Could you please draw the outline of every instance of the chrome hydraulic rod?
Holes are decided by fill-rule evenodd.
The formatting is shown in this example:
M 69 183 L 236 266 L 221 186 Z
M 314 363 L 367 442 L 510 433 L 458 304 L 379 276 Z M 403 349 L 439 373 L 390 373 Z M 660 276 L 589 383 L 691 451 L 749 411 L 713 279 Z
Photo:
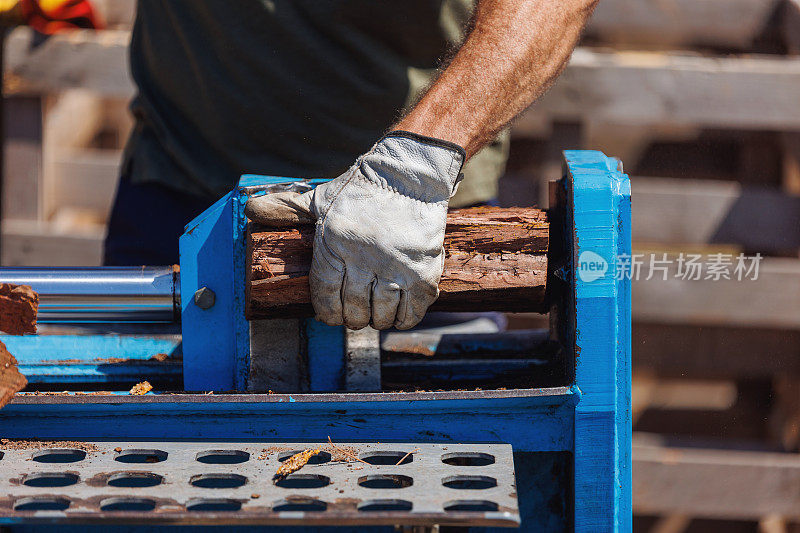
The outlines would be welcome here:
M 144 267 L 18 267 L 0 268 L 0 282 L 27 285 L 39 294 L 40 300 L 38 322 L 45 323 L 130 322 L 177 322 L 180 316 L 179 272 L 174 266 L 144 266 Z

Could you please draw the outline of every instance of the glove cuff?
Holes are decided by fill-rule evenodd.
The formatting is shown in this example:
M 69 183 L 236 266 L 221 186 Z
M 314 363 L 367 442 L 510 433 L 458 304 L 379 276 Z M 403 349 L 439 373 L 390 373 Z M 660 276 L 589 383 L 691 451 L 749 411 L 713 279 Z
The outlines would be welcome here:
M 382 186 L 424 202 L 446 203 L 454 193 L 466 156 L 465 150 L 456 143 L 399 130 L 384 135 L 360 161 L 360 168 L 366 178 Z
M 461 155 L 462 164 L 466 157 L 466 153 L 464 148 L 454 142 L 427 136 L 404 130 L 394 130 L 385 134 L 378 142 L 382 141 L 387 138 L 394 137 L 403 137 L 414 140 L 418 142 L 440 147 L 446 149 L 451 150 Z

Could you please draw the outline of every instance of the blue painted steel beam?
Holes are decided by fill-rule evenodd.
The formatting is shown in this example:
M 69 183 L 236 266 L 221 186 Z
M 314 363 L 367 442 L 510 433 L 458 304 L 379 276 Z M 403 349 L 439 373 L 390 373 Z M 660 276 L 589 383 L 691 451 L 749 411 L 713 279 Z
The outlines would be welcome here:
M 29 385 L 46 384 L 68 384 L 72 383 L 93 384 L 114 383 L 112 384 L 128 383 L 132 385 L 144 381 L 168 382 L 178 384 L 182 377 L 182 365 L 180 361 L 171 363 L 154 361 L 145 361 L 127 360 L 118 362 L 102 363 L 73 363 L 61 362 L 57 364 L 22 364 L 18 366 L 20 372 L 27 378 Z
M 135 383 L 144 380 L 172 381 L 178 385 L 182 377 L 181 352 L 181 338 L 177 335 L 136 336 L 130 335 L 28 335 L 22 336 L 0 335 L 0 339 L 19 362 L 19 369 L 31 385 L 62 383 Z
M 145 397 L 123 396 L 25 396 L 17 398 L 0 411 L 0 433 L 6 438 L 73 439 L 91 440 L 114 439 L 199 439 L 323 440 L 329 436 L 335 440 L 450 442 L 510 442 L 516 451 L 563 451 L 572 449 L 572 412 L 579 395 L 575 389 L 563 388 L 464 392 L 273 395 L 154 395 Z
M 570 333 L 576 360 L 576 385 L 581 392 L 581 400 L 576 406 L 574 416 L 574 448 L 575 532 L 630 531 L 632 527 L 631 470 L 630 356 L 631 352 L 630 329 L 631 320 L 630 279 L 617 275 L 617 259 L 631 253 L 630 220 L 630 181 L 621 171 L 618 161 L 595 151 L 566 151 L 565 158 L 568 238 L 571 242 L 570 266 L 572 291 L 567 317 L 571 322 Z

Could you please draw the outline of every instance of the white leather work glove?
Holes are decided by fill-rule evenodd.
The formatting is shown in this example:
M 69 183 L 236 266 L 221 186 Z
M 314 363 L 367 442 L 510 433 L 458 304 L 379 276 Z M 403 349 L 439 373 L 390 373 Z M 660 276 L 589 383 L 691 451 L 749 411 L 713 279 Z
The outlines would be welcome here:
M 428 308 L 436 299 L 444 262 L 443 244 L 448 203 L 455 190 L 465 158 L 465 151 L 456 144 L 407 132 L 395 131 L 383 137 L 344 174 L 305 193 L 284 192 L 252 198 L 247 202 L 245 213 L 253 221 L 271 227 L 285 227 L 304 222 L 316 222 L 310 282 L 312 303 L 318 319 L 330 325 L 344 325 L 352 329 L 360 329 L 370 324 L 377 329 L 408 329 L 419 323 Z

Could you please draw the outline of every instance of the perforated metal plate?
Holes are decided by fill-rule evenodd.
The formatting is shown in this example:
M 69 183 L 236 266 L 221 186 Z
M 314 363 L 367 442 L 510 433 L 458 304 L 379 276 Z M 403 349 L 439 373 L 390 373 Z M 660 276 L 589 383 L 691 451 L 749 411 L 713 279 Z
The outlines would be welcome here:
M 336 443 L 333 449 L 328 443 L 210 442 L 159 442 L 31 443 L 10 441 L 0 445 L 0 523 L 31 522 L 222 523 L 255 524 L 487 525 L 515 527 L 520 523 L 516 494 L 511 445 L 491 444 Z M 273 478 L 282 461 L 297 451 L 316 447 L 323 451 L 308 464 L 276 484 Z

